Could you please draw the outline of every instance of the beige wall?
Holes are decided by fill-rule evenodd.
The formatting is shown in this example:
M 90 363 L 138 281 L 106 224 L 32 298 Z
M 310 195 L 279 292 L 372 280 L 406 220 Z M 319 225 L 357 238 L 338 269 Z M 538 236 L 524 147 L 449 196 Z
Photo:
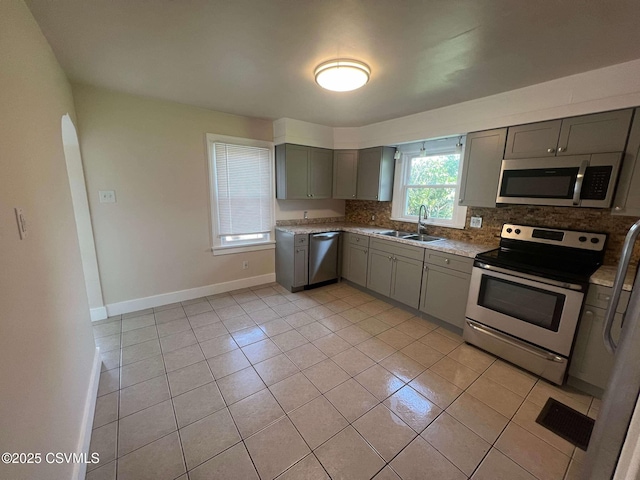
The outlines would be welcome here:
M 61 117 L 68 112 L 73 116 L 73 101 L 70 87 L 39 28 L 25 5 L 18 1 L 1 1 L 0 7 L 0 172 L 0 323 L 0 451 L 5 452 L 77 452 L 95 348 L 90 325 L 89 313 L 61 136 Z M 74 465 L 50 465 L 43 461 L 40 465 L 18 466 L 0 464 L 0 478 L 23 479 L 71 478 Z M 13 208 L 17 206 L 23 207 L 28 223 L 28 238 L 20 241 Z
M 274 273 L 274 250 L 218 256 L 212 256 L 207 160 L 205 134 L 212 133 L 272 141 L 272 121 L 230 115 L 200 108 L 119 93 L 95 87 L 75 85 L 73 91 L 78 119 L 78 133 L 81 145 L 105 305 Z M 117 204 L 99 204 L 98 190 L 115 190 Z M 242 260 L 249 260 L 249 269 L 242 270 Z

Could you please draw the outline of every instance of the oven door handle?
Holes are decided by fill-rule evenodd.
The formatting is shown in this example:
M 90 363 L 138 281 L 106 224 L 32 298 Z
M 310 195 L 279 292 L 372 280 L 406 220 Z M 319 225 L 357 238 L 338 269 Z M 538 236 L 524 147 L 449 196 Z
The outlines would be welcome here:
M 499 267 L 480 262 L 477 262 L 473 265 L 479 268 L 500 273 L 541 283 L 577 291 L 583 291 L 583 287 L 581 285 L 562 282 L 550 279 L 543 278 L 536 276 Z
M 589 164 L 589 160 L 583 160 L 580 165 L 576 180 L 574 188 L 573 198 L 572 203 L 576 206 L 580 204 L 580 199 L 581 191 L 586 170 Z
M 563 357 L 533 346 L 510 337 L 506 336 L 500 332 L 491 328 L 477 323 L 471 320 L 467 319 L 467 325 L 474 330 L 478 332 L 496 339 L 503 342 L 549 361 L 561 363 L 565 361 Z

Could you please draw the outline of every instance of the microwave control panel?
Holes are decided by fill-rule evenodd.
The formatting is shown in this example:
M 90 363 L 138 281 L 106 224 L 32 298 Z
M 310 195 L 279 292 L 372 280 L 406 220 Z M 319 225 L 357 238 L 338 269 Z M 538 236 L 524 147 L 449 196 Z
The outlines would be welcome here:
M 612 173 L 613 168 L 609 165 L 605 166 L 597 166 L 587 167 L 584 178 L 580 198 L 590 200 L 604 200 L 606 197 L 609 183 Z

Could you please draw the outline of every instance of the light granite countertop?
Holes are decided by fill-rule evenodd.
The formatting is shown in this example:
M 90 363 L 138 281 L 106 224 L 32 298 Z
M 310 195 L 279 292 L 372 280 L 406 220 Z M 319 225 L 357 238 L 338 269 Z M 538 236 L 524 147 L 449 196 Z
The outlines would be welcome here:
M 617 266 L 603 265 L 590 277 L 590 283 L 607 287 L 613 287 Z M 636 273 L 637 266 L 631 265 L 627 272 L 624 283 L 623 290 L 630 291 L 632 289 Z
M 445 253 L 453 254 L 470 258 L 474 258 L 477 254 L 497 248 L 497 244 L 492 245 L 480 244 L 456 240 L 444 239 L 425 243 L 412 240 L 388 237 L 379 233 L 392 230 L 388 228 L 344 223 L 327 223 L 325 224 L 315 224 L 291 226 L 276 226 L 277 230 L 283 231 L 295 234 L 307 234 L 322 233 L 330 231 L 342 231 L 366 235 L 373 237 L 410 245 Z

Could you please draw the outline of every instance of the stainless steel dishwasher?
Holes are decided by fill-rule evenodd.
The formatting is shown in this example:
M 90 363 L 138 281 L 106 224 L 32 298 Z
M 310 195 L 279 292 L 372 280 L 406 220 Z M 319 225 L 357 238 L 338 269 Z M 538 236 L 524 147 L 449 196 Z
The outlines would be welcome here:
M 327 232 L 325 233 L 311 234 L 309 237 L 309 266 L 308 264 L 309 285 L 320 283 L 338 278 L 338 256 L 339 250 L 340 232 Z

